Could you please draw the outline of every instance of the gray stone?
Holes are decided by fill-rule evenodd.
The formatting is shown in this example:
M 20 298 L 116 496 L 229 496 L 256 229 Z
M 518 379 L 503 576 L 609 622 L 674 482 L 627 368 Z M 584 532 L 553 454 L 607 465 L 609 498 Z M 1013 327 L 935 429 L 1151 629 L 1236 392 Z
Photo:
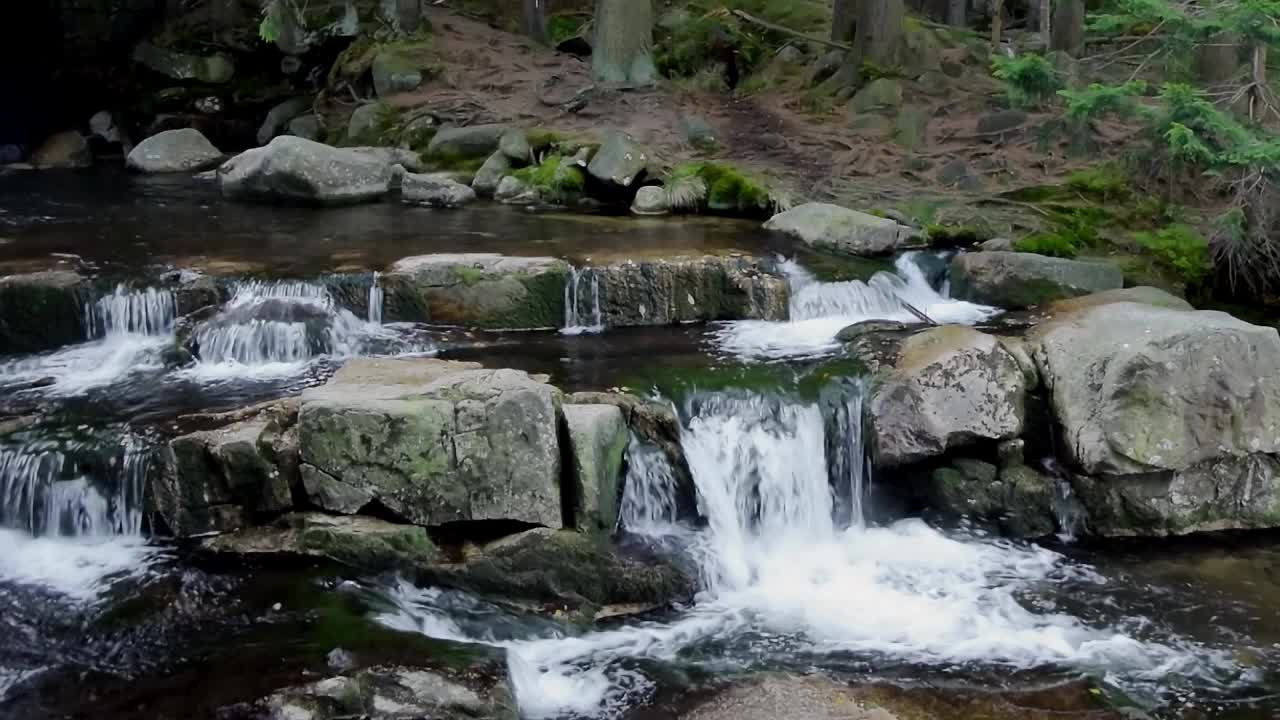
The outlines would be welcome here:
M 283 129 L 293 120 L 312 109 L 314 98 L 307 96 L 286 99 L 270 109 L 258 131 L 257 138 L 259 145 L 264 145 L 276 136 L 282 133 Z
M 494 193 L 494 198 L 500 202 L 513 205 L 525 205 L 536 204 L 542 200 L 540 193 L 522 180 L 514 176 L 509 175 L 502 178 Z
M 564 288 L 569 275 L 569 263 L 549 257 L 512 257 L 489 253 L 463 253 L 417 256 L 403 259 L 393 264 L 383 279 L 388 321 L 403 319 L 498 329 L 527 329 L 559 327 L 564 319 Z
M 382 98 L 416 89 L 423 81 L 423 72 L 405 57 L 395 52 L 385 51 L 376 55 L 370 68 L 376 94 Z
M 1064 259 L 1019 252 L 982 252 L 960 254 L 953 259 L 951 265 L 952 295 L 956 298 L 1011 309 L 1022 309 L 1061 299 L 1121 288 L 1123 284 L 1123 273 L 1118 267 L 1104 262 L 1090 262 Z
M 1053 479 L 1018 463 L 999 468 L 983 461 L 956 457 L 949 465 L 935 469 L 926 482 L 925 495 L 931 507 L 944 515 L 971 518 L 996 524 L 1008 534 L 1020 537 L 1037 538 L 1049 535 L 1056 530 L 1054 507 L 1055 489 Z
M 665 215 L 671 213 L 670 199 L 665 189 L 657 186 L 646 186 L 640 188 L 631 205 L 632 214 L 651 216 Z
M 359 106 L 353 111 L 348 121 L 347 136 L 349 140 L 360 142 L 368 142 L 374 140 L 380 120 L 385 108 L 381 103 L 368 103 Z
M 582 405 L 564 405 L 563 412 L 568 430 L 569 447 L 573 460 L 573 476 L 575 480 L 575 526 L 580 530 L 612 530 L 616 524 L 623 458 L 629 439 L 628 429 L 620 409 L 613 405 Z
M 870 437 L 873 458 L 879 468 L 904 465 L 943 455 L 950 450 L 982 440 L 1004 440 L 1021 436 L 1025 417 L 1026 381 L 1020 366 L 995 338 L 964 326 L 940 326 L 904 339 L 893 368 L 875 381 L 869 403 Z
M 428 155 L 438 158 L 482 158 L 490 155 L 498 149 L 502 137 L 510 128 L 502 123 L 461 127 L 447 127 L 440 129 L 432 139 L 428 147 Z
M 1032 339 L 1035 359 L 1051 398 L 1052 411 L 1062 433 L 1060 443 L 1070 464 L 1089 475 L 1123 475 L 1182 470 L 1219 459 L 1280 452 L 1280 338 L 1275 329 L 1251 325 L 1219 312 L 1190 312 L 1122 301 L 1064 314 L 1037 328 Z
M 178 52 L 144 42 L 136 46 L 132 56 L 134 61 L 156 72 L 176 80 L 192 80 L 209 84 L 220 84 L 228 82 L 234 76 L 235 66 L 229 58 L 220 54 L 205 56 Z
M 914 325 L 896 321 L 880 320 L 866 320 L 842 328 L 836 335 L 836 339 L 841 342 L 851 342 L 867 334 L 880 333 L 904 333 L 923 326 L 918 324 Z
M 878 78 L 865 86 L 856 93 L 850 103 L 851 112 L 862 114 L 877 112 L 894 112 L 903 104 L 903 87 L 900 81 L 889 78 Z
M 895 142 L 901 146 L 910 150 L 918 149 L 927 143 L 928 136 L 929 116 L 926 110 L 914 107 L 907 107 L 900 111 L 894 121 L 893 135 Z
M 243 529 L 206 540 L 202 547 L 213 552 L 250 556 L 259 555 L 295 555 L 323 557 L 369 572 L 417 569 L 436 561 L 438 553 L 424 528 L 411 525 L 395 524 L 376 518 L 356 516 L 337 516 L 314 513 L 294 513 L 282 517 L 268 525 Z
M 369 720 L 406 720 L 418 718 L 437 720 L 515 720 L 517 713 L 501 651 L 479 651 L 477 645 L 431 641 L 423 646 L 422 662 L 441 664 L 432 668 L 385 666 L 368 667 L 303 685 L 280 690 L 256 703 L 252 717 L 274 720 L 336 720 L 359 717 Z M 436 653 L 449 662 L 429 658 Z M 225 716 L 240 718 L 242 714 L 233 713 Z
M 318 140 L 321 134 L 321 125 L 319 116 L 312 114 L 307 114 L 296 117 L 288 122 L 287 129 L 288 134 L 310 140 Z
M 937 181 L 947 187 L 957 187 L 968 190 L 982 188 L 982 179 L 974 174 L 966 162 L 957 158 L 948 163 L 938 170 L 936 177 Z
M 403 176 L 401 188 L 403 201 L 423 204 L 439 208 L 457 208 L 476 200 L 476 193 L 472 188 L 457 182 L 447 176 L 436 174 L 422 174 L 408 173 Z
M 706 150 L 712 150 L 719 146 L 720 142 L 718 133 L 704 117 L 689 115 L 682 115 L 679 122 L 681 131 L 686 142 L 693 147 Z
M 818 57 L 810 67 L 809 76 L 810 85 L 817 85 L 832 77 L 842 67 L 846 53 L 840 50 L 831 50 Z
M 88 301 L 89 281 L 72 270 L 49 270 L 0 277 L 0 354 L 38 352 L 85 340 L 89 336 L 83 322 L 83 304 Z
M 1193 306 L 1184 299 L 1171 294 L 1162 289 L 1146 286 L 1137 286 L 1123 289 L 1105 291 L 1068 299 L 1056 301 L 1049 305 L 1049 313 L 1054 314 L 1069 313 L 1101 305 L 1123 302 L 1130 302 L 1161 307 L 1173 310 L 1194 310 Z
M 749 257 L 704 256 L 700 257 L 678 257 L 617 263 L 593 269 L 600 280 L 602 312 L 608 327 L 667 325 L 688 322 L 736 319 L 785 320 L 788 316 L 789 291 L 785 278 L 762 269 L 758 261 Z
M 502 180 L 507 177 L 512 168 L 510 160 L 503 152 L 497 151 L 492 154 L 478 170 L 472 183 L 472 187 L 480 196 L 489 197 L 494 196 Z
M 799 239 L 810 246 L 858 255 L 880 255 L 890 253 L 903 247 L 913 234 L 910 229 L 892 220 L 877 217 L 831 204 L 821 203 L 807 203 L 773 216 L 764 226 L 766 230 L 775 230 Z
M 298 424 L 302 460 L 340 482 L 368 492 L 383 506 L 405 520 L 427 526 L 466 520 L 508 520 L 555 527 L 562 526 L 560 486 L 561 462 L 557 423 L 560 391 L 519 371 L 473 369 L 458 364 L 422 359 L 371 363 L 356 360 L 356 371 L 336 375 L 328 384 L 303 394 Z M 405 380 L 409 378 L 438 376 L 424 384 Z M 390 368 L 384 381 L 378 369 Z
M 422 172 L 426 169 L 426 165 L 417 153 L 411 150 L 398 147 L 362 146 L 346 148 L 346 149 L 366 156 L 384 164 L 389 168 L 399 165 L 409 172 L 418 173 Z
M 645 177 L 652 157 L 648 149 L 627 133 L 619 131 L 612 131 L 607 133 L 603 142 L 587 167 L 588 174 L 606 186 L 624 189 L 629 188 Z
M 978 248 L 983 251 L 994 252 L 1007 252 L 1015 250 L 1013 241 L 1007 238 L 1000 238 L 998 237 L 989 239 L 979 243 Z
M 523 166 L 533 161 L 533 151 L 529 143 L 526 132 L 521 129 L 513 129 L 503 134 L 499 142 L 498 151 L 513 163 Z
M 356 487 L 336 479 L 308 464 L 302 463 L 300 467 L 300 477 L 303 491 L 309 502 L 326 511 L 348 515 L 357 513 L 374 499 L 374 494 L 366 489 Z
M 197 130 L 190 128 L 165 131 L 147 138 L 133 148 L 126 158 L 126 165 L 131 170 L 148 173 L 194 172 L 217 166 L 224 154 Z
M 1003 137 L 1021 129 L 1028 119 L 1028 115 L 1023 111 L 1015 109 L 1006 109 L 985 115 L 978 120 L 976 127 L 977 135 L 991 135 Z
M 344 204 L 377 200 L 389 192 L 392 174 L 390 166 L 377 158 L 351 149 L 340 149 L 296 137 L 282 136 L 274 139 L 265 147 L 248 150 L 223 164 L 218 171 L 223 194 L 230 198 L 329 204 Z
M 31 164 L 38 169 L 67 169 L 91 167 L 94 161 L 93 155 L 87 139 L 74 130 L 57 133 L 48 138 L 31 156 Z

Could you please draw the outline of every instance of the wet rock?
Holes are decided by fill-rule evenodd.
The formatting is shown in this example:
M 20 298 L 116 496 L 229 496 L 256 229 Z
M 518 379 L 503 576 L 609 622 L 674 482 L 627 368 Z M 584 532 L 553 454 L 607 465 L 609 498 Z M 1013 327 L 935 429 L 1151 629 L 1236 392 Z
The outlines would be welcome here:
M 314 98 L 306 96 L 287 99 L 272 107 L 268 112 L 257 133 L 257 140 L 260 145 L 264 145 L 276 136 L 294 119 L 310 111 L 313 105 Z
M 944 515 L 971 518 L 996 524 L 1007 534 L 1019 537 L 1038 538 L 1052 534 L 1056 529 L 1054 506 L 1055 487 L 1053 479 L 1021 464 L 1011 464 L 1000 468 L 979 460 L 956 457 L 948 465 L 933 470 L 928 479 L 925 496 L 931 507 Z
M 563 413 L 566 424 L 574 482 L 574 526 L 581 530 L 612 530 L 617 523 L 618 499 L 624 452 L 628 444 L 629 434 L 621 409 L 611 404 L 564 405 Z
M 652 156 L 648 149 L 629 134 L 619 131 L 612 131 L 607 133 L 601 145 L 587 167 L 587 173 L 605 187 L 619 191 L 624 191 L 632 187 L 639 181 L 645 179 Z
M 841 342 L 852 342 L 865 335 L 869 334 L 890 332 L 897 333 L 905 332 L 922 327 L 922 324 L 909 324 L 897 321 L 877 320 L 868 320 L 853 324 L 841 329 L 836 335 L 836 339 Z
M 0 277 L 0 354 L 38 352 L 84 340 L 88 334 L 82 320 L 84 302 L 89 301 L 87 281 L 77 273 L 69 270 L 52 270 Z
M 765 229 L 778 231 L 796 238 L 811 246 L 859 255 L 883 255 L 902 248 L 913 235 L 911 229 L 889 219 L 881 218 L 827 203 L 807 203 L 775 215 L 764 225 Z
M 213 552 L 240 555 L 294 555 L 324 557 L 363 571 L 410 570 L 425 566 L 435 561 L 438 553 L 425 528 L 412 525 L 395 524 L 371 517 L 326 515 L 314 513 L 293 513 L 280 517 L 269 525 L 244 529 L 212 538 L 203 542 L 203 548 Z
M 564 261 L 547 257 L 512 257 L 489 253 L 459 253 L 418 256 L 403 259 L 393 264 L 383 279 L 388 321 L 412 320 L 490 328 L 521 329 L 560 327 L 564 317 L 564 288 L 569 275 L 569 265 Z
M 521 129 L 513 129 L 503 134 L 499 142 L 499 152 L 513 163 L 523 166 L 529 164 L 533 159 L 533 150 L 530 145 L 526 132 Z
M 134 61 L 156 72 L 176 80 L 192 80 L 209 84 L 221 84 L 230 81 L 235 72 L 235 66 L 229 58 L 220 54 L 203 56 L 178 52 L 144 42 L 136 46 L 132 56 Z
M 256 720 L 265 717 L 275 720 L 338 720 L 342 718 L 364 718 L 368 720 L 407 720 L 421 718 L 436 720 L 516 720 L 515 703 L 504 672 L 451 671 L 389 666 L 378 666 L 282 690 L 259 702 L 252 713 L 241 715 L 220 713 L 219 717 L 228 720 L 252 717 Z
M 288 134 L 305 139 L 315 141 L 319 139 L 321 135 L 321 124 L 320 117 L 314 114 L 307 114 L 296 117 L 288 122 L 287 129 Z
M 131 148 L 131 143 L 125 132 L 116 122 L 114 117 L 108 112 L 104 110 L 96 113 L 89 119 L 90 136 L 99 138 L 104 142 L 110 145 L 119 145 L 126 155 Z M 4 162 L 1 157 L 0 162 Z
M 784 278 L 763 270 L 753 258 L 705 256 L 701 257 L 680 257 L 620 263 L 594 269 L 601 282 L 602 310 L 606 325 L 611 327 L 668 325 L 677 323 L 726 319 L 750 319 L 783 320 L 788 316 L 789 289 Z
M 195 172 L 218 165 L 224 155 L 203 134 L 192 128 L 165 131 L 147 138 L 133 148 L 126 158 L 126 164 L 129 169 L 140 172 L 151 173 Z
M 472 187 L 480 196 L 491 197 L 495 194 L 502 180 L 507 177 L 512 168 L 511 160 L 503 153 L 499 151 L 492 154 L 478 170 L 472 183 Z
M 538 191 L 522 180 L 514 176 L 508 175 L 500 181 L 494 194 L 495 199 L 505 204 L 518 205 L 527 205 L 536 204 L 542 201 L 542 197 Z
M 429 583 L 450 585 L 481 594 L 489 594 L 545 611 L 572 612 L 587 622 L 599 611 L 611 605 L 634 611 L 650 609 L 689 599 L 696 588 L 695 580 L 668 561 L 638 548 L 618 548 L 603 534 L 537 528 L 490 543 L 459 565 L 437 566 L 425 572 L 423 579 Z
M 942 326 L 905 338 L 892 369 L 875 380 L 868 408 L 872 455 L 878 467 L 890 467 L 922 461 L 981 440 L 1005 440 L 1021 435 L 1025 416 L 1026 379 L 1018 363 L 996 338 L 963 326 Z
M 502 137 L 510 128 L 502 123 L 461 127 L 447 127 L 440 129 L 432 139 L 428 147 L 428 155 L 435 158 L 448 159 L 483 158 L 497 151 Z
M 456 208 L 476 200 L 476 193 L 472 188 L 457 182 L 446 176 L 435 174 L 422 174 L 408 173 L 403 176 L 401 187 L 402 197 L 406 202 L 418 203 L 440 208 Z
M 1067 460 L 1089 475 L 1123 475 L 1182 470 L 1219 459 L 1280 451 L 1280 338 L 1274 328 L 1254 326 L 1219 312 L 1190 312 L 1134 303 L 1112 303 L 1062 315 L 1036 329 L 1030 342 L 1060 428 Z
M 1118 267 L 1104 262 L 1078 261 L 1017 252 L 961 253 L 951 263 L 952 295 L 956 298 L 1011 309 L 1022 309 L 1057 300 L 1122 288 L 1124 275 Z
M 562 524 L 560 488 L 561 461 L 557 422 L 561 394 L 555 388 L 514 370 L 482 370 L 455 363 L 423 359 L 395 361 L 351 361 L 350 371 L 336 375 L 328 384 L 304 392 L 298 425 L 302 460 L 337 481 L 366 492 L 390 511 L 408 521 L 429 526 L 463 520 L 508 520 L 557 527 Z
M 639 189 L 631 206 L 631 213 L 638 215 L 656 216 L 669 214 L 671 209 L 669 196 L 663 188 L 654 186 L 646 186 Z
M 94 159 L 88 140 L 76 131 L 67 131 L 57 133 L 48 138 L 31 156 L 31 164 L 38 169 L 72 169 L 92 166 Z
M 388 164 L 371 155 L 348 149 L 340 149 L 296 137 L 282 136 L 274 139 L 265 147 L 248 150 L 223 164 L 219 170 L 219 179 L 223 194 L 229 198 L 325 204 L 346 204 L 377 200 L 389 191 L 392 172 Z
M 778 718 L 804 718 L 808 720 L 900 720 L 896 716 L 880 708 L 856 702 L 850 687 L 829 679 L 818 677 L 804 677 L 781 674 L 767 674 L 749 679 L 713 695 L 679 716 L 680 720 L 774 720 Z

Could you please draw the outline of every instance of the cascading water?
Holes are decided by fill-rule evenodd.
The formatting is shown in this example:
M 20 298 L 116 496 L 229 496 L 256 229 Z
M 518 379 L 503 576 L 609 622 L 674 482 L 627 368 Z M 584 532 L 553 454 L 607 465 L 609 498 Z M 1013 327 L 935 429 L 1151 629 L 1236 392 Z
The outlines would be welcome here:
M 787 666 L 800 653 L 808 664 L 825 655 L 881 665 L 896 662 L 939 667 L 1066 668 L 1099 674 L 1137 689 L 1161 692 L 1177 677 L 1208 676 L 1232 666 L 1227 656 L 1180 640 L 1169 644 L 1136 640 L 1112 629 L 1091 627 L 1071 616 L 1025 604 L 1020 599 L 1045 582 L 1102 583 L 1101 578 L 1051 551 L 1034 546 L 965 536 L 949 537 L 914 519 L 883 527 L 866 527 L 852 506 L 867 482 L 860 444 L 860 387 L 842 388 L 839 402 L 736 391 L 697 395 L 685 403 L 682 445 L 697 487 L 698 503 L 707 527 L 687 533 L 705 588 L 694 605 L 667 622 L 647 622 L 570 638 L 501 639 L 455 623 L 440 602 L 440 592 L 401 583 L 390 592 L 394 608 L 378 617 L 387 625 L 440 637 L 489 643 L 507 647 L 511 675 L 523 717 L 613 717 L 651 695 L 654 685 L 629 660 L 639 658 L 698 664 L 694 658 L 711 655 L 718 666 Z M 669 476 L 633 445 L 629 480 L 647 479 L 624 490 L 624 526 L 637 533 L 648 523 L 659 527 L 670 518 Z M 840 494 L 850 496 L 849 521 L 841 521 Z M 831 437 L 855 428 L 859 438 Z
M 123 285 L 118 285 L 113 293 L 98 300 L 86 309 L 94 336 L 115 336 L 129 334 L 136 334 L 152 336 L 163 336 L 171 333 L 176 316 L 176 302 L 173 293 L 167 290 L 153 288 L 131 291 Z
M 383 321 L 384 291 L 380 283 L 380 273 L 376 271 L 372 273 L 372 278 L 369 291 L 367 315 L 368 321 L 374 324 L 381 325 Z
M 620 528 L 630 532 L 649 535 L 660 535 L 668 532 L 675 527 L 678 516 L 678 493 L 675 471 L 666 455 L 659 448 L 645 443 L 632 434 L 626 453 L 628 464 L 623 496 L 620 503 L 618 524 Z
M 741 321 L 726 324 L 717 334 L 718 343 L 723 350 L 739 356 L 777 358 L 823 354 L 837 348 L 836 335 L 844 327 L 866 320 L 890 320 L 912 323 L 920 320 L 907 308 L 907 304 L 940 323 L 974 324 L 998 314 L 998 309 L 950 299 L 930 283 L 920 265 L 924 253 L 911 252 L 902 254 L 895 262 L 895 273 L 878 272 L 867 281 L 820 282 L 808 271 L 794 261 L 781 261 L 779 268 L 787 277 L 790 289 L 789 322 Z
M 604 324 L 600 300 L 599 273 L 589 268 L 580 269 L 571 266 L 564 292 L 565 316 L 562 334 L 571 335 L 603 332 Z

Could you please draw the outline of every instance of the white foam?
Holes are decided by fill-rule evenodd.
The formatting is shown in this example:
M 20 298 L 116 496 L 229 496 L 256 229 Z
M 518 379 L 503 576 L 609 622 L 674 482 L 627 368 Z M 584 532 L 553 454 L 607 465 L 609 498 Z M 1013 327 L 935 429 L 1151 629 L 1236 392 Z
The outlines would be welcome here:
M 134 374 L 161 369 L 163 365 L 159 354 L 170 341 L 167 337 L 127 333 L 107 335 L 104 339 L 71 346 L 52 352 L 20 359 L 0 364 L 0 385 L 15 385 L 33 383 L 49 383 L 41 386 L 41 391 L 52 396 L 70 396 L 117 383 Z
M 34 538 L 22 531 L 0 528 L 0 582 L 37 586 L 75 601 L 94 602 L 114 583 L 125 578 L 145 576 L 162 556 L 158 549 L 150 546 L 139 536 L 113 536 L 70 538 L 50 537 Z

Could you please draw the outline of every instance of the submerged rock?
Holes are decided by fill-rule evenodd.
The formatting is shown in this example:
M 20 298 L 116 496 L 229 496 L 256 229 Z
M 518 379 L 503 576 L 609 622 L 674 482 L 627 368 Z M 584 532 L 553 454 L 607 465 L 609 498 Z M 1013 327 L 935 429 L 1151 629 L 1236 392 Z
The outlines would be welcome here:
M 778 231 L 794 237 L 811 246 L 858 255 L 884 255 L 904 247 L 913 234 L 911 229 L 887 218 L 881 218 L 827 203 L 807 203 L 775 215 L 764 224 L 765 229 Z
M 476 193 L 472 188 L 455 181 L 446 175 L 406 173 L 403 177 L 401 186 L 402 198 L 407 202 L 419 203 L 439 208 L 456 208 L 476 200 Z
M 482 370 L 466 364 L 423 359 L 394 361 L 353 360 L 326 385 L 304 392 L 299 417 L 301 460 L 339 483 L 363 492 L 401 518 L 424 526 L 466 520 L 506 520 L 561 527 L 561 459 L 558 432 L 559 390 L 515 370 Z
M 274 720 L 335 720 L 360 717 L 369 720 L 406 720 L 420 718 L 436 720 L 514 720 L 517 716 L 515 702 L 504 673 L 496 671 L 478 672 L 474 669 L 446 671 L 394 666 L 377 666 L 278 691 L 250 707 L 222 709 L 217 716 L 222 720 L 258 720 L 265 717 Z
M 222 159 L 223 153 L 198 131 L 192 128 L 165 131 L 147 138 L 131 150 L 126 159 L 127 167 L 136 171 L 149 173 L 194 172 L 216 166 Z
M 31 164 L 38 169 L 69 169 L 89 167 L 93 165 L 94 159 L 88 140 L 77 131 L 66 131 L 54 134 L 44 141 L 31 156 Z
M 624 455 L 629 439 L 628 429 L 621 410 L 617 406 L 606 404 L 564 405 L 563 413 L 567 428 L 567 437 L 572 465 L 575 528 L 612 531 L 617 521 L 619 492 Z
M 203 544 L 204 548 L 213 552 L 241 555 L 296 555 L 324 557 L 364 571 L 409 570 L 427 565 L 437 560 L 437 551 L 424 528 L 411 525 L 395 524 L 371 517 L 326 515 L 314 513 L 296 513 L 283 516 L 267 526 L 249 528 L 209 539 Z
M 71 270 L 52 270 L 0 277 L 0 354 L 38 352 L 85 340 L 88 330 L 83 325 L 83 305 L 89 300 L 88 285 L 82 276 Z
M 570 270 L 566 262 L 550 257 L 512 257 L 489 253 L 461 253 L 408 257 L 395 262 L 383 279 L 388 320 L 414 320 L 488 328 L 521 329 L 560 327 L 564 317 L 564 289 Z
M 1120 289 L 1123 285 L 1123 273 L 1118 267 L 1104 262 L 1092 262 L 1062 259 L 1027 253 L 994 251 L 960 254 L 953 259 L 951 265 L 952 294 L 954 298 L 1011 309 L 1022 309 L 1053 301 L 1110 290 Z
M 291 136 L 282 136 L 274 139 L 265 147 L 248 150 L 223 164 L 219 170 L 219 178 L 223 194 L 230 198 L 326 204 L 345 204 L 376 200 L 389 192 L 392 174 L 390 165 L 380 158 L 354 150 L 334 148 L 323 144 Z

